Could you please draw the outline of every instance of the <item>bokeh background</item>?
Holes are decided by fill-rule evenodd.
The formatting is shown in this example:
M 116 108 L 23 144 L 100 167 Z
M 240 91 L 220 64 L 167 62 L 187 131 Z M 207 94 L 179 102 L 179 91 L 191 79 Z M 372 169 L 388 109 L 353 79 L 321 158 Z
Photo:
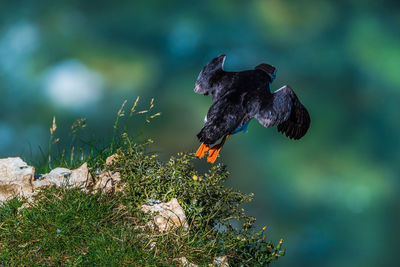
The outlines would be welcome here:
M 398 1 L 349 0 L 329 1 L 312 0 L 220 1 L 112 1 L 45 0 L 41 1 L 0 1 L 0 156 L 23 156 L 25 160 L 32 161 L 48 149 L 49 129 L 53 116 L 57 118 L 59 145 L 70 138 L 71 124 L 77 119 L 87 117 L 89 133 L 106 141 L 110 138 L 117 111 L 124 99 L 130 107 L 137 96 L 141 96 L 139 106 L 146 108 L 151 98 L 155 98 L 155 110 L 163 114 L 149 124 L 130 129 L 156 141 L 152 148 L 166 158 L 180 151 L 195 151 L 199 145 L 194 135 L 201 129 L 211 98 L 193 94 L 194 83 L 201 68 L 212 58 L 224 52 L 227 56 L 224 69 L 231 71 L 250 69 L 262 62 L 273 64 L 278 68 L 277 78 L 272 86 L 274 90 L 289 83 L 310 112 L 312 123 L 308 134 L 300 141 L 288 140 L 274 129 L 265 129 L 256 121 L 251 122 L 248 134 L 239 134 L 229 139 L 219 160 L 227 165 L 231 173 L 228 183 L 241 191 L 255 193 L 255 200 L 245 207 L 257 218 L 257 227 L 269 226 L 269 239 L 284 238 L 287 255 L 280 259 L 276 266 L 397 266 L 400 249 L 400 155 L 399 151 L 400 41 L 400 8 Z M 199 168 L 207 168 L 205 161 L 198 161 Z

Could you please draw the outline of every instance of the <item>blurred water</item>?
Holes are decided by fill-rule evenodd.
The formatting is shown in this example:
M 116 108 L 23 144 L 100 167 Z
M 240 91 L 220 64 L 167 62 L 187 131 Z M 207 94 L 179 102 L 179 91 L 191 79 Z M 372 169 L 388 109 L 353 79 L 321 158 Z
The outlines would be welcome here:
M 88 108 L 97 103 L 102 96 L 103 92 L 104 84 L 102 75 L 87 68 L 87 67 L 77 60 L 66 60 L 55 65 L 46 70 L 43 76 L 43 88 L 53 104 L 61 108 L 71 109 L 82 108 Z

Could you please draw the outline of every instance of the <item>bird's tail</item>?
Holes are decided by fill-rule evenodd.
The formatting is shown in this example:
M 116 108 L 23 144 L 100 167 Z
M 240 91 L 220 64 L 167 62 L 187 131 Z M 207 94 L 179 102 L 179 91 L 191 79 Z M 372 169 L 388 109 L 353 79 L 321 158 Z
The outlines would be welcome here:
M 215 129 L 216 127 L 212 125 L 205 125 L 197 135 L 198 138 L 200 142 L 206 144 L 206 145 L 210 145 L 218 141 L 218 139 L 219 139 L 224 136 L 224 133 Z

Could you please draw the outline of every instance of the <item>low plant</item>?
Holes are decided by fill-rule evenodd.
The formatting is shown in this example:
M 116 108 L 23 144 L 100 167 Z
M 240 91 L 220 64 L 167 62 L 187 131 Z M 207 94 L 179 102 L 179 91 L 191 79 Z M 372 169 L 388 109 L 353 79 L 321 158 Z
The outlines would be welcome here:
M 26 200 L 15 198 L 3 204 L 0 208 L 0 265 L 107 265 L 165 266 L 180 265 L 179 258 L 184 257 L 190 262 L 203 266 L 213 262 L 216 257 L 226 255 L 231 266 L 261 266 L 266 265 L 283 255 L 282 240 L 276 244 L 266 240 L 265 227 L 256 232 L 253 228 L 255 218 L 248 216 L 240 205 L 251 200 L 253 194 L 245 194 L 224 186 L 224 181 L 230 176 L 224 164 L 218 164 L 212 167 L 205 173 L 199 173 L 195 167 L 196 157 L 191 153 L 180 153 L 166 161 L 161 161 L 156 154 L 147 152 L 147 147 L 152 143 L 151 139 L 140 143 L 123 129 L 120 131 L 118 125 L 125 115 L 123 107 L 119 110 L 111 144 L 102 148 L 85 147 L 73 148 L 72 153 L 78 150 L 82 151 L 82 157 L 66 156 L 65 151 L 57 157 L 50 156 L 43 170 L 55 165 L 67 167 L 77 166 L 86 160 L 94 177 L 99 169 L 105 167 L 105 159 L 112 154 L 117 154 L 112 165 L 106 166 L 109 170 L 120 173 L 124 187 L 123 192 L 105 193 L 94 192 L 89 193 L 76 189 L 62 187 L 43 189 L 35 197 L 34 201 L 27 204 Z M 150 214 L 144 214 L 140 209 L 142 205 L 154 201 L 165 202 L 177 198 L 187 217 L 188 229 L 179 228 L 165 233 L 155 232 L 147 227 Z M 134 114 L 138 101 L 134 103 L 129 118 Z M 155 117 L 153 113 L 145 117 L 146 121 Z M 51 140 L 55 140 L 53 136 L 56 127 L 54 122 Z M 238 223 L 243 227 L 232 227 L 233 222 Z M 148 111 L 154 107 L 152 100 Z

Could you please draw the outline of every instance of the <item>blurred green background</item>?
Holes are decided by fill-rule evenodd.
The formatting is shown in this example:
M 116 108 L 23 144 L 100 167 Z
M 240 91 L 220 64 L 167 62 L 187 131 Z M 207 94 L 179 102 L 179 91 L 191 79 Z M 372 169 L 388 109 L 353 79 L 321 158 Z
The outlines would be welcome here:
M 180 151 L 195 151 L 199 144 L 195 136 L 202 126 L 204 118 L 212 99 L 193 93 L 194 83 L 201 68 L 212 58 L 224 52 L 227 56 L 224 69 L 231 71 L 250 69 L 263 62 L 277 66 L 278 72 L 272 90 L 290 84 L 310 113 L 312 121 L 308 134 L 300 141 L 290 141 L 273 129 L 265 129 L 254 119 L 247 134 L 238 134 L 229 139 L 218 162 L 226 163 L 231 173 L 229 184 L 245 192 L 255 192 L 255 200 L 246 207 L 257 219 L 257 227 L 269 226 L 270 239 L 284 238 L 287 255 L 279 260 L 277 266 L 395 266 L 398 262 L 400 235 L 400 181 L 399 124 L 400 66 L 400 5 L 398 1 L 352 0 L 348 1 L 286 0 L 250 1 L 84 1 L 72 0 L 44 1 L 0 1 L 0 157 L 23 155 L 26 160 L 40 156 L 40 147 L 46 152 L 49 136 L 49 128 L 54 115 L 57 119 L 57 137 L 70 140 L 70 125 L 77 119 L 87 117 L 89 134 L 108 140 L 112 133 L 112 126 L 121 103 L 126 99 L 128 108 L 141 95 L 140 107 L 147 108 L 151 98 L 155 97 L 155 109 L 163 114 L 146 126 L 130 129 L 155 140 L 153 148 L 166 158 Z M 200 169 L 209 166 L 203 161 L 198 161 Z

